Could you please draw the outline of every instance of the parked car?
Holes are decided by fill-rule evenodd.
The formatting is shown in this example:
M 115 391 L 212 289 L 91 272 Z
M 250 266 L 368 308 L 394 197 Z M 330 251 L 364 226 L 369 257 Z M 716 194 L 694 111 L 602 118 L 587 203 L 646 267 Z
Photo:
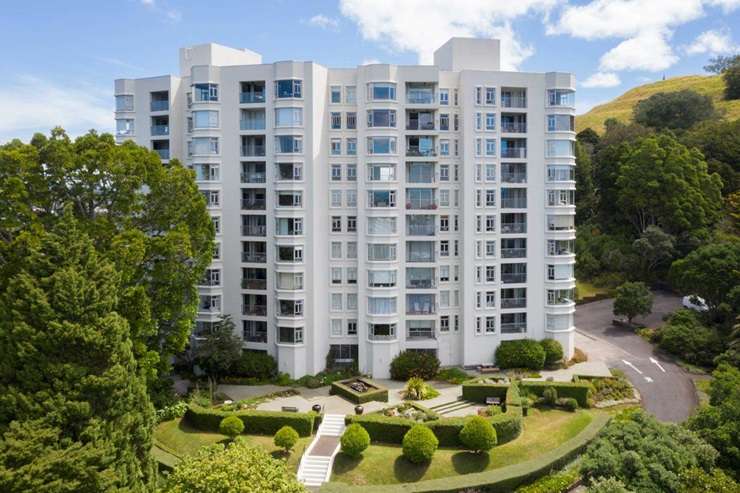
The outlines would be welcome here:
M 695 295 L 690 295 L 688 296 L 684 296 L 682 300 L 682 304 L 685 308 L 699 312 L 704 312 L 708 311 L 708 307 L 704 299 Z

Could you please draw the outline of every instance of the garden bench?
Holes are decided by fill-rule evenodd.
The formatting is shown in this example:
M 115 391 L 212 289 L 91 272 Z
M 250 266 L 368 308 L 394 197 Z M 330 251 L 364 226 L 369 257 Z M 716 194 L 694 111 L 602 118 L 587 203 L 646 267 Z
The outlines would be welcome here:
M 482 365 L 478 367 L 478 371 L 481 373 L 496 373 L 500 372 L 499 368 L 494 366 L 486 366 Z
M 501 399 L 498 397 L 486 397 L 485 401 L 486 405 L 501 405 Z
M 298 408 L 293 406 L 282 406 L 281 409 L 282 412 L 298 412 Z

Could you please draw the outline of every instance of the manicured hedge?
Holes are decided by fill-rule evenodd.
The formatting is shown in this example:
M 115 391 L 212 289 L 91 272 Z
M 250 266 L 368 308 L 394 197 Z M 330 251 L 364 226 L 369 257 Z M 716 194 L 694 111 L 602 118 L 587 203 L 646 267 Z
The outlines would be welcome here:
M 521 384 L 521 390 L 526 393 L 532 393 L 539 397 L 543 395 L 544 390 L 550 386 L 556 389 L 558 398 L 574 398 L 580 406 L 585 408 L 589 407 L 590 392 L 592 387 L 588 382 L 558 382 L 536 381 L 523 381 Z
M 513 491 L 519 486 L 530 483 L 556 469 L 565 465 L 578 455 L 609 421 L 608 415 L 599 414 L 578 435 L 557 447 L 549 450 L 537 458 L 513 465 L 480 472 L 412 483 L 376 485 L 372 486 L 353 486 L 338 482 L 326 483 L 320 488 L 320 493 L 445 493 L 455 493 L 467 489 L 478 489 L 494 493 L 507 493 Z
M 497 397 L 504 401 L 509 384 L 504 384 L 484 383 L 473 381 L 471 382 L 466 382 L 462 384 L 462 398 L 469 401 L 481 403 L 485 403 L 486 397 Z
M 372 401 L 388 402 L 388 390 L 384 387 L 368 379 L 364 379 L 352 378 L 352 379 L 331 383 L 330 395 L 339 395 L 357 404 L 361 404 Z M 371 390 L 367 392 L 363 393 L 356 392 L 345 384 L 355 380 L 359 380 L 376 388 L 376 390 Z
M 190 404 L 184 418 L 187 423 L 200 430 L 218 432 L 220 423 L 223 418 L 230 416 L 236 416 L 244 422 L 244 434 L 273 435 L 284 426 L 289 426 L 296 430 L 300 436 L 310 436 L 313 430 L 316 414 L 312 412 L 306 413 L 280 412 L 252 410 L 245 410 L 229 412 L 198 406 L 194 404 Z

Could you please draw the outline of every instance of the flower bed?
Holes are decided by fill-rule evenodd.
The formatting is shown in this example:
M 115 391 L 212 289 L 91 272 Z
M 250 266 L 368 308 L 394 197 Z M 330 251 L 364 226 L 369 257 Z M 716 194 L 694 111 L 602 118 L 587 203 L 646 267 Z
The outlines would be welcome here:
M 360 404 L 372 401 L 388 402 L 388 389 L 380 385 L 369 379 L 361 378 L 352 378 L 336 382 L 331 383 L 330 395 L 338 395 L 345 398 L 354 403 Z
M 439 419 L 439 415 L 433 411 L 423 406 L 414 403 L 406 402 L 377 412 L 387 417 L 398 417 L 420 422 L 425 422 Z

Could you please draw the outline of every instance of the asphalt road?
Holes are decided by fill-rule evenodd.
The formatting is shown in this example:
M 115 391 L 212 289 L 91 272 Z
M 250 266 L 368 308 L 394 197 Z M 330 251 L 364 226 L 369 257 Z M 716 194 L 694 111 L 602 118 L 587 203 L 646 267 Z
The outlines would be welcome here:
M 612 312 L 613 300 L 609 299 L 577 306 L 575 322 L 579 335 L 579 344 L 588 353 L 605 361 L 609 367 L 621 369 L 640 392 L 643 400 L 643 406 L 660 420 L 674 422 L 684 421 L 698 404 L 693 384 L 690 377 L 682 368 L 653 351 L 653 346 L 632 331 L 612 325 L 613 316 Z M 650 327 L 661 326 L 663 316 L 681 308 L 681 299 L 673 295 L 662 293 L 656 293 L 652 312 L 649 316 L 634 320 Z

